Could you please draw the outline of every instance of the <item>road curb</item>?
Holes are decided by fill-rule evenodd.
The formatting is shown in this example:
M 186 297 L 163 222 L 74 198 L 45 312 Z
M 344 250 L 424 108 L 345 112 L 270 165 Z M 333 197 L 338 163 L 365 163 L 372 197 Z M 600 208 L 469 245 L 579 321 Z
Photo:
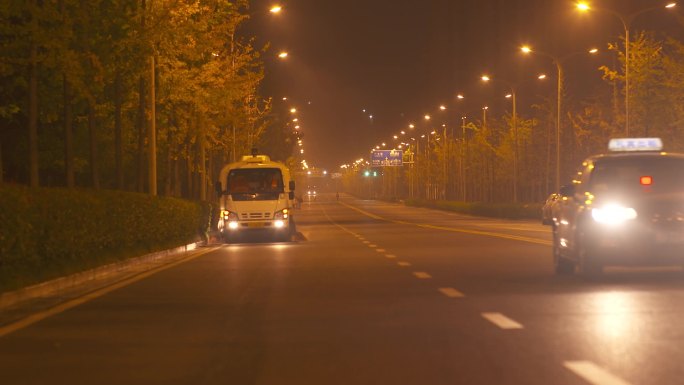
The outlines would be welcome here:
M 144 255 L 98 267 L 85 271 L 62 277 L 20 289 L 0 294 L 0 310 L 6 309 L 19 303 L 43 297 L 47 297 L 92 281 L 106 278 L 115 274 L 120 274 L 135 268 L 140 268 L 143 265 L 148 264 L 150 268 L 141 270 L 143 271 L 151 269 L 164 260 L 183 255 L 188 252 L 196 249 L 204 242 L 196 242 L 190 244 Z M 140 269 L 135 271 L 140 273 Z

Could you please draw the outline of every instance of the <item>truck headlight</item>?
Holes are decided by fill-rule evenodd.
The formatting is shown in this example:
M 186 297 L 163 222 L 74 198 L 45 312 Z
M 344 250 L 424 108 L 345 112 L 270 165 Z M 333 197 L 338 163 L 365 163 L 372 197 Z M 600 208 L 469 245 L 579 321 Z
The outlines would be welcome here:
M 227 221 L 230 220 L 238 220 L 238 218 L 237 213 L 232 212 L 228 210 L 221 210 L 221 218 Z
M 610 204 L 599 208 L 593 208 L 591 212 L 592 217 L 596 222 L 610 226 L 619 225 L 623 223 L 637 218 L 637 212 L 633 208 L 627 207 L 617 204 Z
M 279 220 L 285 220 L 289 218 L 290 213 L 289 209 L 285 209 L 275 212 L 274 217 L 274 219 Z
M 274 226 L 277 228 L 281 228 L 285 227 L 290 214 L 290 210 L 288 208 L 275 212 L 274 217 L 275 221 L 274 222 Z

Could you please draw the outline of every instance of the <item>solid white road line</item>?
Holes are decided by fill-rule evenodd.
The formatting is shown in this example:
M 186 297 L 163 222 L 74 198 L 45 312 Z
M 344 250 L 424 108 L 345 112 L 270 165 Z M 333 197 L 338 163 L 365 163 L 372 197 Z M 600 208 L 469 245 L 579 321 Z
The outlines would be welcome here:
M 521 324 L 507 317 L 500 313 L 491 312 L 490 312 L 480 314 L 486 319 L 503 329 L 522 329 L 523 327 Z
M 459 298 L 464 297 L 464 294 L 457 290 L 453 288 L 440 288 L 439 291 L 446 296 L 452 298 Z
M 397 261 L 398 266 L 405 267 L 411 266 L 412 265 L 408 262 L 402 261 L 398 262 Z
M 432 278 L 431 275 L 425 272 L 413 272 L 414 276 L 415 276 L 420 279 L 427 279 Z
M 566 361 L 562 364 L 577 375 L 593 385 L 630 385 L 630 383 L 614 375 L 589 361 Z
M 379 248 L 375 250 L 379 253 L 385 253 L 386 251 L 385 249 Z
M 389 259 L 393 259 L 397 258 L 397 256 L 393 254 L 386 254 L 385 257 Z
M 42 320 L 61 313 L 105 295 L 120 288 L 125 287 L 131 284 L 142 280 L 155 274 L 195 259 L 218 249 L 218 247 L 212 247 L 190 253 L 187 257 L 158 267 L 119 281 L 81 296 L 59 304 L 52 308 L 30 315 L 25 318 L 10 324 L 0 327 L 0 337 L 3 337 L 18 330 L 20 330 Z

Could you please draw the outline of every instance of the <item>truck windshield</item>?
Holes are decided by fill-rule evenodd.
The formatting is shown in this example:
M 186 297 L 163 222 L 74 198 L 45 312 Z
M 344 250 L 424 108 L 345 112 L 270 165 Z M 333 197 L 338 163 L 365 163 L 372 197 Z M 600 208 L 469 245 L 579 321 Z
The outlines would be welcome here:
M 256 168 L 254 169 L 235 169 L 230 171 L 227 178 L 228 193 L 233 194 L 260 194 L 267 195 L 278 194 L 284 192 L 284 185 L 281 170 L 277 168 Z M 276 197 L 269 199 L 276 199 Z

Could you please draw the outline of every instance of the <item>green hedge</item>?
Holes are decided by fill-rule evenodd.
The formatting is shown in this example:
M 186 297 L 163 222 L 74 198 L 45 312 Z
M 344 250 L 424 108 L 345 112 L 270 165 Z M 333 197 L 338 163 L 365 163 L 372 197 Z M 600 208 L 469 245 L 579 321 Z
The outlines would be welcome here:
M 44 188 L 33 189 L 16 186 L 0 186 L 0 291 L 5 291 L 120 260 L 193 242 L 207 234 L 211 209 L 210 205 L 171 198 L 153 197 L 148 195 L 115 191 L 85 191 Z
M 425 207 L 462 213 L 477 216 L 510 219 L 541 219 L 541 210 L 542 204 L 526 204 L 504 203 L 463 202 L 453 201 L 435 201 L 411 199 L 405 201 L 405 205 L 420 207 Z

